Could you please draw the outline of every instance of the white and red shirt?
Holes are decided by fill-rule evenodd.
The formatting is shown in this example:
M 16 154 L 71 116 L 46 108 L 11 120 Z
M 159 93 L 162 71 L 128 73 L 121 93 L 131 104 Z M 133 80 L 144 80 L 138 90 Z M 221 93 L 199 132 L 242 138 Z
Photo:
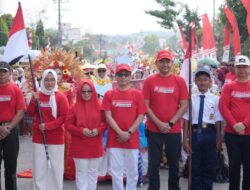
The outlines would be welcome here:
M 10 122 L 16 114 L 17 111 L 20 110 L 25 110 L 26 107 L 24 97 L 22 92 L 19 87 L 15 84 L 11 82 L 9 82 L 9 83 L 3 86 L 0 86 L 0 105 L 1 111 L 0 118 L 0 122 Z
M 145 100 L 149 100 L 149 105 L 156 117 L 163 122 L 169 122 L 176 113 L 180 105 L 180 101 L 189 99 L 188 91 L 184 79 L 176 75 L 172 74 L 166 77 L 162 77 L 159 73 L 148 77 L 144 82 L 143 89 L 143 93 Z M 156 125 L 150 118 L 148 118 L 146 124 L 148 130 L 154 132 L 160 132 L 159 128 Z M 181 130 L 180 119 L 174 125 L 168 133 L 179 133 Z
M 126 131 L 128 131 L 138 116 L 139 115 L 144 114 L 147 112 L 145 102 L 143 96 L 141 92 L 135 89 L 131 88 L 129 88 L 129 89 L 125 91 L 121 91 L 118 89 L 111 90 L 107 92 L 104 96 L 104 98 L 102 104 L 102 109 L 105 111 L 111 111 L 113 119 L 115 120 L 121 130 Z M 110 148 L 125 148 L 134 149 L 139 148 L 139 134 L 138 130 L 135 131 L 127 142 L 121 143 L 117 141 L 117 133 L 110 127 L 108 132 L 107 147 Z
M 52 115 L 52 111 L 51 107 L 49 103 L 50 96 L 44 94 L 40 92 L 39 97 L 41 112 L 43 123 L 45 123 L 45 132 L 47 143 L 48 144 L 64 144 L 64 130 L 63 125 L 69 108 L 69 104 L 67 99 L 65 95 L 64 94 L 59 92 L 55 92 L 55 95 L 57 107 L 57 116 L 55 119 Z M 27 111 L 30 116 L 34 116 L 34 122 L 32 126 L 33 131 L 32 132 L 33 138 L 33 142 L 36 143 L 43 144 L 43 137 L 41 131 L 39 127 L 40 122 L 39 115 L 37 109 L 36 103 L 35 102 L 33 98 L 28 106 Z
M 226 121 L 226 125 L 225 130 L 226 132 L 236 134 L 236 133 L 233 128 L 234 125 L 239 122 L 243 122 L 246 127 L 245 132 L 246 135 L 250 135 L 250 80 L 246 81 L 248 82 L 241 83 L 243 82 L 234 81 L 225 85 L 223 89 L 220 97 L 219 106 L 220 111 L 222 115 Z

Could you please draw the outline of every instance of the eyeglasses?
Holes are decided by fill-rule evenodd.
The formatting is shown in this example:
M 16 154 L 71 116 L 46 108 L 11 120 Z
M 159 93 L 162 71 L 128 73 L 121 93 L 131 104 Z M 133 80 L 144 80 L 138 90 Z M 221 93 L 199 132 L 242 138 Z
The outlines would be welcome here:
M 98 73 L 105 73 L 107 71 L 104 69 L 98 69 Z
M 94 73 L 92 71 L 90 72 L 85 73 L 85 75 L 94 75 Z
M 121 77 L 125 76 L 123 77 L 129 77 L 130 75 L 130 73 L 117 73 L 116 76 L 121 78 Z
M 91 94 L 92 92 L 92 90 L 82 90 L 82 94 Z

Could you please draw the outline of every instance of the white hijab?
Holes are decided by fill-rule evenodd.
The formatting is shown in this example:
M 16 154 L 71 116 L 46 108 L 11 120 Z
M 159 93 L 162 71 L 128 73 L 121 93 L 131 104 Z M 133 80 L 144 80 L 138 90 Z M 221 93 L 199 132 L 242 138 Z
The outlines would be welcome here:
M 49 104 L 52 110 L 52 115 L 55 119 L 57 116 L 57 107 L 55 95 L 55 92 L 58 91 L 57 80 L 57 75 L 55 71 L 51 69 L 46 69 L 43 73 L 42 75 L 41 84 L 40 90 L 43 94 L 51 96 L 50 97 Z M 55 82 L 55 86 L 54 88 L 50 90 L 46 89 L 44 85 L 44 81 L 46 77 L 50 72 L 54 77 L 56 81 Z

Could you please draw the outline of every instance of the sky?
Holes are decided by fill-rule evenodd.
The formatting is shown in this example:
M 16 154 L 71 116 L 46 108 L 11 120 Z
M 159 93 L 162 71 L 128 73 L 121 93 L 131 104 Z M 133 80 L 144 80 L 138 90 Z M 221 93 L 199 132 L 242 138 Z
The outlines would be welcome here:
M 61 3 L 62 12 L 61 23 L 71 23 L 71 28 L 81 28 L 81 31 L 96 34 L 115 35 L 128 34 L 136 32 L 149 31 L 161 31 L 165 30 L 157 23 L 157 18 L 149 15 L 145 14 L 145 10 L 162 10 L 162 7 L 154 0 L 60 0 L 65 3 Z M 30 27 L 34 23 L 40 18 L 43 20 L 45 28 L 52 28 L 56 29 L 58 25 L 58 1 L 59 0 L 0 0 L 0 15 L 8 13 L 12 14 L 14 16 L 17 10 L 18 1 L 20 1 L 22 6 L 25 21 L 25 25 Z M 193 9 L 197 9 L 200 14 L 208 13 L 210 20 L 213 18 L 213 2 L 215 2 L 215 13 L 218 14 L 218 8 L 225 0 L 181 0 L 182 3 L 187 4 Z

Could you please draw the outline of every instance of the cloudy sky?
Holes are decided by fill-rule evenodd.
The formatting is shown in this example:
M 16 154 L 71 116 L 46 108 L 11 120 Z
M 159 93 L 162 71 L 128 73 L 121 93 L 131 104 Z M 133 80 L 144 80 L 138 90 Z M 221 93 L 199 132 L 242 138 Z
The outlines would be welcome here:
M 61 6 L 64 11 L 62 11 L 62 23 L 71 23 L 72 27 L 77 27 L 82 29 L 83 31 L 98 34 L 126 34 L 143 31 L 154 31 L 165 30 L 156 23 L 157 19 L 145 13 L 145 10 L 160 10 L 161 6 L 154 0 L 60 0 L 64 2 Z M 57 10 L 58 4 L 54 2 L 59 0 L 19 0 L 22 5 L 25 22 L 26 26 L 29 26 L 39 18 L 43 20 L 46 28 L 56 28 L 58 21 L 58 14 Z M 193 9 L 198 8 L 200 14 L 208 13 L 210 20 L 212 20 L 213 14 L 213 2 L 215 1 L 215 8 L 217 14 L 219 5 L 225 1 L 223 0 L 181 0 L 182 3 L 186 3 Z M 11 14 L 14 16 L 16 12 L 18 4 L 18 0 L 4 0 L 0 0 L 0 15 L 7 13 Z

